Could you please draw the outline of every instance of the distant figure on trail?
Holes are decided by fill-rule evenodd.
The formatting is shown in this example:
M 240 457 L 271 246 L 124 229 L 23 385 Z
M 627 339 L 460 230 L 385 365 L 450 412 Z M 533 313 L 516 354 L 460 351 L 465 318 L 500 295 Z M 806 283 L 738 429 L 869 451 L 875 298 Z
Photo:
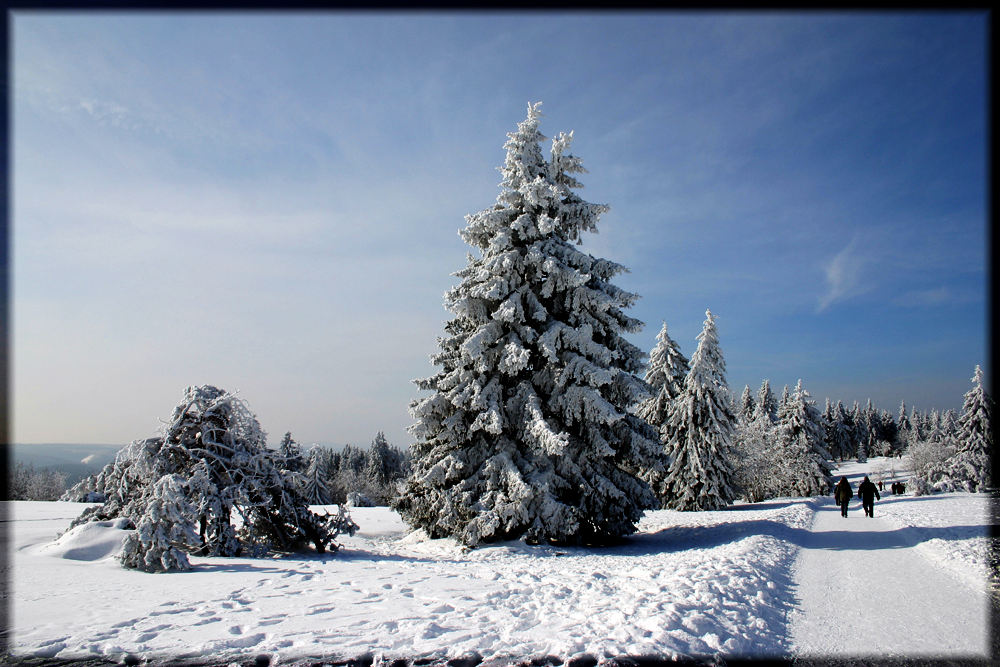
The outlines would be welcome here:
M 881 479 L 878 483 L 878 487 L 879 491 L 884 491 L 883 481 Z
M 865 476 L 863 482 L 859 485 L 858 492 L 858 497 L 861 498 L 863 508 L 866 514 L 869 518 L 873 518 L 873 506 L 875 498 L 881 499 L 876 485 L 869 480 L 868 476 Z
M 840 507 L 842 516 L 847 518 L 848 508 L 848 504 L 853 496 L 853 491 L 846 477 L 842 477 L 836 486 L 834 492 L 835 500 Z

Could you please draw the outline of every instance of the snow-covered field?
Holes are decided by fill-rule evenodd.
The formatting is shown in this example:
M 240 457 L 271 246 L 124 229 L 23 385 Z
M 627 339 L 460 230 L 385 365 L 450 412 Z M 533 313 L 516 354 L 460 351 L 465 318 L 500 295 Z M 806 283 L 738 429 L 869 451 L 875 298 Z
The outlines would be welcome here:
M 256 559 L 192 557 L 193 571 L 152 575 L 123 569 L 114 558 L 124 532 L 112 525 L 89 525 L 54 540 L 85 507 L 82 503 L 8 502 L 12 571 L 9 643 L 15 657 L 139 659 L 177 663 L 189 659 L 247 660 L 266 653 L 272 664 L 287 664 L 313 656 L 344 660 L 368 654 L 376 660 L 477 656 L 485 660 L 547 656 L 602 659 L 624 655 L 766 656 L 795 654 L 789 623 L 802 595 L 793 579 L 794 565 L 818 510 L 832 503 L 831 499 L 783 499 L 716 512 L 650 512 L 643 520 L 638 533 L 619 546 L 598 549 L 534 547 L 512 542 L 467 551 L 452 541 L 422 539 L 387 508 L 355 508 L 351 514 L 362 530 L 353 537 L 341 537 L 342 551 L 326 556 Z M 919 498 L 883 496 L 875 514 L 906 530 L 924 560 L 970 591 L 985 589 L 987 498 L 973 493 Z M 866 521 L 859 509 L 846 521 Z M 968 654 L 983 648 L 971 639 Z

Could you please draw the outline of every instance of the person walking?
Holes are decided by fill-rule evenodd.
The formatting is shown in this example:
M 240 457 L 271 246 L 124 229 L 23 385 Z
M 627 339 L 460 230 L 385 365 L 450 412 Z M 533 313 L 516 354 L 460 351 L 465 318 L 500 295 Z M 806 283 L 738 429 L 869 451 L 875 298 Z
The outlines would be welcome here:
M 853 496 L 853 491 L 846 477 L 843 475 L 834 490 L 834 494 L 835 500 L 840 507 L 842 516 L 847 518 L 848 508 L 848 504 Z
M 866 514 L 869 518 L 873 518 L 873 507 L 875 498 L 881 499 L 876 485 L 869 480 L 868 476 L 865 476 L 863 482 L 859 485 L 858 492 L 858 496 L 862 501 L 862 506 Z

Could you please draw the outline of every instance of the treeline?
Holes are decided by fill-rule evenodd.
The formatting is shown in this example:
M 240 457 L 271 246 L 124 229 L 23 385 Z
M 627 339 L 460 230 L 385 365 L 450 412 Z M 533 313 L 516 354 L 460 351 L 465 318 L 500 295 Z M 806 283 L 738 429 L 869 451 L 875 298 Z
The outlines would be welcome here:
M 867 461 L 869 456 L 909 456 L 913 469 L 912 485 L 916 494 L 955 490 L 976 491 L 988 488 L 990 475 L 989 452 L 993 442 L 990 421 L 993 403 L 984 390 L 982 370 L 977 366 L 972 379 L 974 386 L 965 396 L 962 412 L 908 409 L 903 400 L 895 416 L 887 410 L 879 410 L 869 398 L 863 408 L 857 401 L 848 410 L 840 400 L 835 405 L 827 398 L 823 412 L 816 410 L 800 383 L 793 392 L 785 387 L 780 400 L 774 400 L 768 380 L 764 380 L 755 398 L 746 385 L 735 409 L 737 416 L 734 438 L 736 457 L 734 468 L 736 483 L 747 500 L 754 502 L 773 497 L 814 494 L 800 493 L 814 468 L 809 466 L 806 452 L 811 449 L 814 456 L 831 461 Z M 792 443 L 795 431 L 803 434 L 812 447 L 793 448 Z
M 66 474 L 47 468 L 36 469 L 33 464 L 19 461 L 14 464 L 9 473 L 7 489 L 5 500 L 27 500 L 50 501 L 58 500 L 65 490 L 66 480 Z
M 304 495 L 312 504 L 346 504 L 354 506 L 387 506 L 398 493 L 398 487 L 409 471 L 409 458 L 407 453 L 389 444 L 386 439 L 384 433 L 379 431 L 367 450 L 350 444 L 338 451 L 319 446 L 312 446 L 304 455 L 289 433 L 286 433 L 279 449 L 290 464 L 289 470 L 300 477 Z

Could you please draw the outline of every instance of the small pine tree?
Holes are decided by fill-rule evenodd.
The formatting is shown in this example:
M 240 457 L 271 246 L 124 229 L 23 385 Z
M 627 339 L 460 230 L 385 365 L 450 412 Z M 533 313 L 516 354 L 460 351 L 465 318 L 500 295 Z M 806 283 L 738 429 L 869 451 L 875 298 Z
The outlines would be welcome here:
M 292 437 L 290 432 L 286 432 L 279 446 L 279 453 L 284 466 L 289 471 L 294 473 L 299 472 L 303 469 L 304 463 L 299 446 Z
M 748 384 L 745 387 L 741 395 L 740 403 L 739 416 L 740 419 L 745 422 L 749 422 L 753 420 L 754 415 L 756 412 L 756 404 Z
M 656 339 L 656 344 L 650 353 L 645 380 L 653 390 L 653 395 L 638 405 L 636 413 L 663 435 L 663 428 L 667 421 L 672 403 L 682 391 L 685 378 L 689 370 L 689 362 L 680 351 L 679 346 L 667 333 L 667 326 L 665 321 Z
M 322 448 L 317 445 L 310 448 L 306 461 L 306 467 L 303 477 L 302 493 L 310 504 L 321 505 L 331 502 L 327 481 L 326 459 Z
M 736 418 L 732 411 L 728 386 L 725 376 L 725 362 L 720 348 L 713 314 L 707 309 L 703 329 L 697 338 L 699 342 L 681 393 L 674 402 L 667 428 L 670 436 L 666 447 L 671 460 L 664 483 L 666 507 L 681 511 L 718 510 L 730 504 L 740 493 L 734 484 L 732 459 L 734 455 L 732 445 Z
M 757 411 L 755 415 L 755 420 L 765 416 L 772 424 L 776 421 L 778 405 L 770 386 L 769 379 L 764 379 L 758 392 L 757 397 Z

